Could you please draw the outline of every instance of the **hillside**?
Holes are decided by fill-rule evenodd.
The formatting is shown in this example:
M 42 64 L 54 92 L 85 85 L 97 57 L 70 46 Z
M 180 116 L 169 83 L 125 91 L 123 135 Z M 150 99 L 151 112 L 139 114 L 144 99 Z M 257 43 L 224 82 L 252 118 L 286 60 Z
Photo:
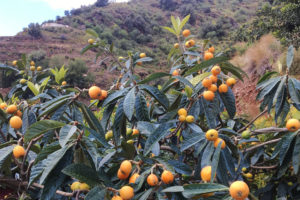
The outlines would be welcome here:
M 229 38 L 232 32 L 255 15 L 255 11 L 263 5 L 265 1 L 253 0 L 188 0 L 167 1 L 151 0 L 133 0 L 128 3 L 112 3 L 105 7 L 87 6 L 65 12 L 66 16 L 62 17 L 57 17 L 56 21 L 50 20 L 42 25 L 42 38 L 35 39 L 28 35 L 26 30 L 13 37 L 0 37 L 0 62 L 5 62 L 20 58 L 22 53 L 38 55 L 42 54 L 43 59 L 48 58 L 47 60 L 42 62 L 36 61 L 46 67 L 61 64 L 68 64 L 68 61 L 77 58 L 83 59 L 88 65 L 90 69 L 89 71 L 96 75 L 96 82 L 100 83 L 104 86 L 114 78 L 114 76 L 102 76 L 108 73 L 107 69 L 103 68 L 99 69 L 98 65 L 94 63 L 94 54 L 90 53 L 83 56 L 79 54 L 81 49 L 85 44 L 89 37 L 84 31 L 88 28 L 92 28 L 100 35 L 101 39 L 109 43 L 114 43 L 119 55 L 126 55 L 128 50 L 141 51 L 146 52 L 147 55 L 154 58 L 154 62 L 151 63 L 151 67 L 141 68 L 146 74 L 159 70 L 164 70 L 165 62 L 160 60 L 161 56 L 168 54 L 173 42 L 170 34 L 165 32 L 161 27 L 170 25 L 170 16 L 173 15 L 182 17 L 191 14 L 191 18 L 187 27 L 190 28 L 196 39 L 210 39 L 212 44 L 218 48 L 228 47 L 230 43 Z

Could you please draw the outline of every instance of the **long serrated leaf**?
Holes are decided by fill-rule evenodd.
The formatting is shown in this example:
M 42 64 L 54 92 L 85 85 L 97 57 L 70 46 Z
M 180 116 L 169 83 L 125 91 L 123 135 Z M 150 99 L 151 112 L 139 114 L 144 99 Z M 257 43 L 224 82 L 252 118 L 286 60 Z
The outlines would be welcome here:
M 70 125 L 66 125 L 60 129 L 59 136 L 59 142 L 62 148 L 63 147 L 64 147 L 72 136 L 76 132 L 77 128 L 78 127 Z
M 190 14 L 188 15 L 183 19 L 182 20 L 179 27 L 179 31 L 181 31 L 184 26 L 188 21 L 190 18 Z
M 236 106 L 235 97 L 230 87 L 228 87 L 228 92 L 224 93 L 219 93 L 222 100 L 231 119 L 233 119 L 236 113 Z
M 300 136 L 297 136 L 295 144 L 293 151 L 293 155 L 292 162 L 293 166 L 294 174 L 298 174 L 300 163 Z
M 168 162 L 173 168 L 174 166 L 175 171 L 178 173 L 190 176 L 192 173 L 193 172 L 191 167 L 183 162 L 182 161 L 174 160 L 169 160 Z
M 273 75 L 278 74 L 278 72 L 274 71 L 269 71 L 271 72 L 267 72 L 259 79 L 260 80 L 256 83 L 259 84 L 271 78 Z
M 296 137 L 297 133 L 297 132 L 293 133 L 289 133 L 289 135 L 283 139 L 281 140 L 283 140 L 280 151 L 279 152 L 279 161 L 280 165 L 282 165 L 288 151 L 290 147 L 290 145 L 294 138 Z
M 124 104 L 124 100 L 123 98 L 120 102 L 116 111 L 113 126 L 113 136 L 115 143 L 117 146 L 121 144 L 121 135 L 125 136 L 126 134 L 126 118 L 124 112 L 124 107 L 123 109 Z
M 85 200 L 98 200 L 102 199 L 104 200 L 106 196 L 105 195 L 107 191 L 108 190 L 99 186 L 97 186 L 95 187 L 86 195 Z
M 0 150 L 0 168 L 1 170 L 2 166 L 7 158 L 8 158 L 9 155 L 11 155 L 12 151 L 14 147 L 15 146 L 9 146 L 5 147 L 1 149 Z
M 169 27 L 163 26 L 162 27 L 162 28 L 174 34 L 175 35 L 177 35 L 174 29 Z
M 98 38 L 99 37 L 97 33 L 97 32 L 92 29 L 91 30 L 90 28 L 86 30 L 86 33 L 96 38 Z
M 150 86 L 146 85 L 142 85 L 138 87 L 143 90 L 144 90 L 157 100 L 165 109 L 168 109 L 169 105 L 169 101 L 165 94 L 163 93 L 155 87 Z
M 104 107 L 111 103 L 111 102 L 115 101 L 124 96 L 125 96 L 129 89 L 125 89 L 123 90 L 117 91 L 109 95 L 105 100 L 103 104 Z
M 183 192 L 184 190 L 183 186 L 172 186 L 167 188 L 166 188 L 161 191 L 162 192 L 168 193 L 179 192 Z
M 211 167 L 211 182 L 210 180 L 211 184 L 214 180 L 215 175 L 218 167 L 220 155 L 221 149 L 221 144 L 223 143 L 219 143 L 214 153 Z
M 229 190 L 229 188 L 223 185 L 210 183 L 211 184 L 205 183 L 203 184 L 193 184 L 182 186 L 184 187 L 184 191 L 182 192 L 183 196 L 187 198 L 191 198 L 197 195 L 202 194 L 214 192 L 218 192 L 227 191 Z
M 127 94 L 124 99 L 124 103 L 123 108 L 125 114 L 129 120 L 130 122 L 134 113 L 135 97 L 135 92 L 136 88 L 134 86 Z
M 193 146 L 197 143 L 204 139 L 205 137 L 203 133 L 201 134 L 200 134 L 196 136 L 183 141 L 180 146 L 180 151 L 182 152 L 189 148 Z
M 36 97 L 39 93 L 38 88 L 37 90 L 35 86 L 32 82 L 28 81 L 27 80 L 27 85 L 28 87 Z
M 294 56 L 294 49 L 293 45 L 290 45 L 288 49 L 286 60 L 286 63 L 289 70 L 291 68 Z
M 138 84 L 144 84 L 149 82 L 163 77 L 170 76 L 170 74 L 162 72 L 156 72 L 158 73 L 154 73 L 148 76 L 143 80 L 142 79 L 139 83 L 138 81 Z
M 202 62 L 199 64 L 197 64 L 186 72 L 185 74 L 187 75 L 192 74 L 192 73 L 197 72 L 202 69 L 204 69 L 216 64 L 227 61 L 230 59 L 226 57 L 216 57 L 214 58 L 213 58 L 209 60 Z
M 138 93 L 138 95 L 136 97 L 135 106 L 136 114 L 136 118 L 140 121 L 150 121 L 149 112 L 148 113 L 147 103 L 143 95 L 144 94 Z

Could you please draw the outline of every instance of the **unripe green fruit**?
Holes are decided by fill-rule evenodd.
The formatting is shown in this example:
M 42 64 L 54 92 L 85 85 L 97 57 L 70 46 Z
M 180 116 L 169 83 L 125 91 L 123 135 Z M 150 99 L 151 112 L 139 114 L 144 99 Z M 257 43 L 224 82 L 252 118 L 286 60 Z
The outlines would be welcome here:
M 126 134 L 127 136 L 131 135 L 133 130 L 131 128 L 127 128 L 126 130 Z
M 241 136 L 242 136 L 243 139 L 249 139 L 251 136 L 251 132 L 248 130 L 244 130 L 246 131 L 243 131 Z

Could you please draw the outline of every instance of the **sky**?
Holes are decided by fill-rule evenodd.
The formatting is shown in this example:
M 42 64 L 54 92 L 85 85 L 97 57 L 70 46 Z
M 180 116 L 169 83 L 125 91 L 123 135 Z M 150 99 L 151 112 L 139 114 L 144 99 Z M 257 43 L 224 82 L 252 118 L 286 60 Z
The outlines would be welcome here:
M 73 8 L 78 8 L 82 5 L 88 5 L 92 4 L 96 2 L 96 0 L 0 0 L 0 36 L 12 36 L 23 30 L 23 28 L 28 26 L 28 24 L 32 23 L 41 23 L 47 20 L 55 20 L 56 16 L 63 16 L 65 10 L 69 10 Z M 119 1 L 126 1 L 124 0 L 116 0 Z

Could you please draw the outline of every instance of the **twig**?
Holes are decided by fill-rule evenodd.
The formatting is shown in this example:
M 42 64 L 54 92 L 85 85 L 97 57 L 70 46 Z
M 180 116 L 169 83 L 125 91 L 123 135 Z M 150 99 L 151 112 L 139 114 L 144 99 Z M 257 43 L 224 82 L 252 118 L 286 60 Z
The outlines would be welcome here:
M 278 165 L 266 166 L 256 166 L 252 165 L 249 167 L 256 169 L 273 169 L 278 167 Z
M 176 153 L 170 146 L 162 146 L 164 145 L 160 146 L 161 151 L 162 150 L 166 150 L 172 152 L 173 154 L 177 154 Z
M 265 114 L 268 110 L 266 109 L 258 115 L 244 127 L 239 130 L 238 129 L 238 133 L 240 133 L 244 131 L 245 130 L 250 126 L 260 117 Z
M 253 150 L 263 146 L 269 144 L 275 143 L 281 140 L 281 138 L 277 138 L 277 139 L 272 140 L 262 143 L 259 144 L 252 147 L 248 148 L 243 151 L 244 152 L 252 151 Z

